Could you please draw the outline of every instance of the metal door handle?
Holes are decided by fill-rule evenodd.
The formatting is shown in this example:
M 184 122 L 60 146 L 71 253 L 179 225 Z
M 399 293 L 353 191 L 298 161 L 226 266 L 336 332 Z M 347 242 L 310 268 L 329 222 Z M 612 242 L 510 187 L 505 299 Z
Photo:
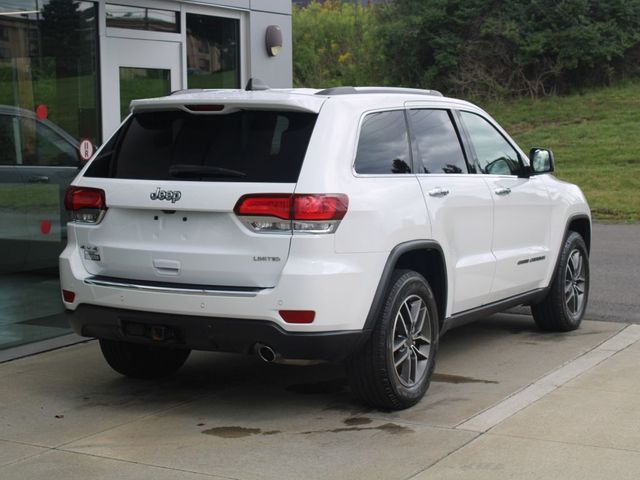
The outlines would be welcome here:
M 507 195 L 511 193 L 511 189 L 509 188 L 499 188 L 495 190 L 495 194 L 498 195 Z
M 433 197 L 443 197 L 449 194 L 451 192 L 447 189 L 443 189 L 439 187 L 428 191 L 429 195 Z
M 48 183 L 49 181 L 49 177 L 47 176 L 33 176 L 28 178 L 28 182 L 31 183 Z

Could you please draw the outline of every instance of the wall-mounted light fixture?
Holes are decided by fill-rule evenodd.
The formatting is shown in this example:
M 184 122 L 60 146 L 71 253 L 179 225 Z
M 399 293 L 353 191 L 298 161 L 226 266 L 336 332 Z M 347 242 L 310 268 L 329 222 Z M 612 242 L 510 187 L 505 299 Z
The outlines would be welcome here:
M 283 42 L 282 32 L 279 26 L 275 25 L 269 25 L 266 30 L 265 40 L 266 44 L 267 52 L 270 57 L 274 57 L 280 54 L 282 48 Z

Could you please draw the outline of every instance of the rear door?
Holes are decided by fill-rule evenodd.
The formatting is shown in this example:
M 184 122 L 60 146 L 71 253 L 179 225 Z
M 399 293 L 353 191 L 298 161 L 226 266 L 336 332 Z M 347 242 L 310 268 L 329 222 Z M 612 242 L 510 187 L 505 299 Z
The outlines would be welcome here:
M 442 109 L 413 107 L 407 110 L 414 144 L 414 162 L 417 176 L 423 191 L 432 226 L 432 237 L 439 242 L 448 258 L 450 290 L 453 294 L 452 315 L 487 303 L 495 268 L 495 259 L 491 250 L 493 222 L 493 202 L 487 185 L 479 175 L 471 173 L 450 111 Z
M 87 170 L 80 184 L 105 189 L 107 212 L 100 225 L 76 229 L 78 243 L 84 250 L 84 266 L 91 274 L 119 278 L 215 286 L 272 287 L 276 285 L 288 255 L 292 232 L 286 230 L 268 234 L 253 232 L 234 215 L 234 207 L 243 194 L 293 193 L 316 117 L 316 113 L 230 108 L 217 112 L 215 107 L 193 107 L 193 111 L 182 109 L 135 113 L 112 140 L 104 148 Z M 266 222 L 267 218 L 256 218 L 256 222 Z

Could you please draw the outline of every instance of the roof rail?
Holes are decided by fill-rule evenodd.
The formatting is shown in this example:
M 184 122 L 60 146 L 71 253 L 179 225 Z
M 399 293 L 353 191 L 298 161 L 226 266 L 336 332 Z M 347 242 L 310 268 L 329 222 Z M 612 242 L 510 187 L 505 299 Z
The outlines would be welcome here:
M 334 95 L 361 94 L 377 93 L 390 94 L 414 94 L 419 95 L 442 96 L 444 95 L 436 90 L 428 90 L 411 88 L 393 87 L 360 87 L 356 88 L 351 86 L 346 86 L 344 87 L 333 87 L 316 92 L 315 95 L 321 95 L 325 96 Z
M 340 87 L 333 87 L 316 92 L 315 95 L 337 95 L 352 94 L 356 94 L 359 92 L 352 86 L 342 86 Z

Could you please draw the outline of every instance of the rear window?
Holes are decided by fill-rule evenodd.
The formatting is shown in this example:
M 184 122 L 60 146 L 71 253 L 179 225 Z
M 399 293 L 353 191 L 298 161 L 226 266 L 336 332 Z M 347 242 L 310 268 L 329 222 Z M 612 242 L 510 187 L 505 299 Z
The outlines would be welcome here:
M 113 138 L 87 170 L 84 176 L 132 179 L 213 181 L 270 182 L 296 183 L 317 116 L 309 113 L 274 111 L 242 111 L 222 115 L 191 114 L 183 111 L 149 112 L 134 114 L 121 130 L 119 135 Z

